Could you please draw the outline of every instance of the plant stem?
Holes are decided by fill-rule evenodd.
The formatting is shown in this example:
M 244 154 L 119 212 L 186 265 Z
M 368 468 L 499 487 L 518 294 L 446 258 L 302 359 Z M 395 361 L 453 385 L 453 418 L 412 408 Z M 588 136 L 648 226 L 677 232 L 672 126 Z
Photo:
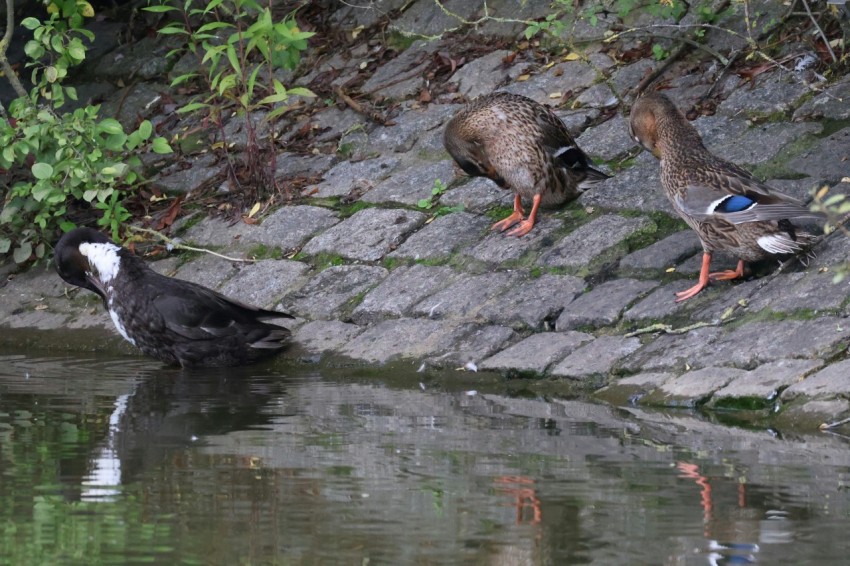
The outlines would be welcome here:
M 257 261 L 253 259 L 236 258 L 217 253 L 209 249 L 195 247 L 180 243 L 173 239 L 157 231 L 150 229 L 129 225 L 128 228 L 132 231 L 152 235 L 163 241 L 176 249 L 181 249 L 189 251 L 201 252 L 225 259 L 229 261 L 251 263 Z
M 12 38 L 14 29 L 14 0 L 6 0 L 7 17 L 6 28 L 4 36 L 0 42 L 0 67 L 12 86 L 16 93 L 21 98 L 27 98 L 27 93 L 19 79 L 9 63 L 6 53 Z M 5 109 L 0 105 L 4 117 L 6 117 Z

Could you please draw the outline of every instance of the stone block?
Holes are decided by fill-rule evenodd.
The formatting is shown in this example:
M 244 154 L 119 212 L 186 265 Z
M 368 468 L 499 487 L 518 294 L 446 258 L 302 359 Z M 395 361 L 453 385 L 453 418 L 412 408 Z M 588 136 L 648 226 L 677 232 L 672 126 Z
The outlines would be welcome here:
M 409 234 L 421 226 L 427 218 L 422 213 L 400 209 L 390 209 L 368 208 L 359 211 L 347 219 L 310 240 L 302 249 L 305 254 L 314 255 L 321 253 L 335 254 L 351 260 L 376 261 L 381 259 L 400 245 Z

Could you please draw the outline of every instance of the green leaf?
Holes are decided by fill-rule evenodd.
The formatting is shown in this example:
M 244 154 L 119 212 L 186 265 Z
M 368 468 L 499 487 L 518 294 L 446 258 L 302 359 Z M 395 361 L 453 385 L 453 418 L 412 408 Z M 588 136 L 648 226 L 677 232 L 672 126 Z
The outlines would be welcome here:
M 306 97 L 310 97 L 311 98 L 317 96 L 312 91 L 306 88 L 302 87 L 295 87 L 288 89 L 288 95 L 294 95 Z
M 13 257 L 14 261 L 18 264 L 22 264 L 26 262 L 31 257 L 32 253 L 32 244 L 29 242 L 23 242 L 15 249 L 13 253 Z
M 123 134 L 123 128 L 120 123 L 116 120 L 112 118 L 106 118 L 99 123 L 96 131 L 112 135 L 113 134 Z
M 114 152 L 118 152 L 123 151 L 124 147 L 127 137 L 123 132 L 115 134 L 109 135 L 105 141 L 104 145 L 106 149 Z
M 41 22 L 37 18 L 31 17 L 27 17 L 21 21 L 20 25 L 30 30 L 34 30 L 40 26 Z
M 68 48 L 68 53 L 74 60 L 79 62 L 84 60 L 86 51 L 84 47 L 80 45 L 73 45 Z
M 97 192 L 99 192 L 95 189 L 87 189 L 83 194 L 83 198 L 86 202 L 90 202 L 97 196 Z
M 267 96 L 262 99 L 257 103 L 261 104 L 269 104 L 279 102 L 285 102 L 288 98 L 288 94 L 274 94 Z
M 138 131 L 142 138 L 142 139 L 147 140 L 151 135 L 153 130 L 152 123 L 148 120 L 143 120 L 139 126 Z
M 211 104 L 202 103 L 198 102 L 194 102 L 186 105 L 182 107 L 178 110 L 178 113 L 183 113 L 190 112 L 204 108 L 209 108 Z
M 181 75 L 176 77 L 171 81 L 170 86 L 174 87 L 179 85 L 199 75 L 196 73 L 186 73 L 188 74 Z
M 241 66 L 236 53 L 235 49 L 232 44 L 227 46 L 226 54 L 231 66 L 236 73 L 239 79 L 242 79 L 243 74 Z
M 29 40 L 25 45 L 24 50 L 26 55 L 31 59 L 35 60 L 39 59 L 44 55 L 45 51 L 44 47 L 38 42 L 33 40 Z
M 150 6 L 142 8 L 145 11 L 156 13 L 163 13 L 171 11 L 177 10 L 177 8 L 173 6 L 163 4 L 163 5 L 154 6 Z
M 223 0 L 212 0 L 207 5 L 204 10 L 204 14 L 208 13 L 213 10 L 217 7 L 222 4 Z
M 279 116 L 288 111 L 290 107 L 285 105 L 282 105 L 269 112 L 267 115 L 267 119 L 270 120 Z
M 11 246 L 11 240 L 8 238 L 4 237 L 0 237 L 0 254 L 4 254 L 8 252 Z
M 53 175 L 53 168 L 50 164 L 42 162 L 37 162 L 32 167 L 32 172 L 35 177 L 39 180 L 43 180 L 49 178 Z
M 155 153 L 160 154 L 165 154 L 172 153 L 172 149 L 165 138 L 161 137 L 157 137 L 152 140 L 151 148 Z
M 180 24 L 168 24 L 168 25 L 158 30 L 158 33 L 165 35 L 174 35 L 178 34 L 189 35 L 189 32 L 180 26 Z
M 211 22 L 201 26 L 201 27 L 197 29 L 195 33 L 197 34 L 206 32 L 222 28 L 231 28 L 235 26 L 231 23 L 223 22 Z

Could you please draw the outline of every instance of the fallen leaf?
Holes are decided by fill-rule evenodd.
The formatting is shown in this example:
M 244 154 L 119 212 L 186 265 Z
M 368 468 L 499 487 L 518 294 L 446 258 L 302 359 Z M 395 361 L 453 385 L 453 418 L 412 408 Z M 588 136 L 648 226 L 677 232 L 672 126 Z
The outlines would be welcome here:
M 555 62 L 553 61 L 550 62 L 543 66 L 544 69 L 548 69 L 554 66 Z
M 674 267 L 670 267 L 665 270 L 666 273 L 670 273 L 675 272 L 676 268 Z
M 253 218 L 259 211 L 261 207 L 261 203 L 257 202 L 252 208 L 249 213 L 248 216 L 249 218 Z
M 572 61 L 580 59 L 580 55 L 579 54 L 574 52 L 569 53 L 563 57 L 563 61 Z
M 563 95 L 563 93 L 559 92 L 554 92 L 552 93 L 551 93 L 547 96 L 551 99 L 557 99 L 562 97 Z
M 520 74 L 516 79 L 517 82 L 521 82 L 526 81 L 530 78 L 530 75 L 528 74 Z

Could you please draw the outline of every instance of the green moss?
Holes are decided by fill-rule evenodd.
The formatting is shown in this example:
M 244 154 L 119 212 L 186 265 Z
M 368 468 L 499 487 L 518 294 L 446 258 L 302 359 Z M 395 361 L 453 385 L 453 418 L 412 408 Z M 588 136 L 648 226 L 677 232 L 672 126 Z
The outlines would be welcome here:
M 818 135 L 819 139 L 830 136 L 836 132 L 844 129 L 850 126 L 850 119 L 845 119 L 843 120 L 822 120 L 818 122 L 823 126 L 823 130 Z
M 485 215 L 494 221 L 498 221 L 503 219 L 510 215 L 513 211 L 513 207 L 498 206 L 494 206 L 486 211 Z
M 451 256 L 446 257 L 439 257 L 419 259 L 415 260 L 415 263 L 427 266 L 436 266 L 449 264 L 451 260 Z
M 406 258 L 389 257 L 385 257 L 382 262 L 383 267 L 391 271 L 400 266 L 410 265 L 412 261 Z
M 315 197 L 310 199 L 310 206 L 318 206 L 326 208 L 333 208 L 335 209 L 339 207 L 339 197 Z
M 758 125 L 770 123 L 782 123 L 787 122 L 790 116 L 788 112 L 784 111 L 765 112 L 757 111 L 751 111 L 747 113 L 747 117 L 753 125 Z
M 248 251 L 247 257 L 257 260 L 270 259 L 280 260 L 283 256 L 283 250 L 279 247 L 274 247 L 270 248 L 263 244 L 260 244 Z
M 805 174 L 798 173 L 789 169 L 787 165 L 791 160 L 811 148 L 817 141 L 819 137 L 812 135 L 804 135 L 789 144 L 780 150 L 778 154 L 768 162 L 749 167 L 747 168 L 757 177 L 763 179 L 773 178 L 792 179 L 806 178 Z
M 386 40 L 386 46 L 400 52 L 405 50 L 411 46 L 416 41 L 417 37 L 406 35 L 395 31 L 390 33 Z
M 542 268 L 538 266 L 534 266 L 536 267 L 532 267 L 529 271 L 529 276 L 532 278 L 540 278 L 543 274 L 544 273 L 543 268 Z
M 369 203 L 362 201 L 357 201 L 350 204 L 344 205 L 339 206 L 339 214 L 340 218 L 347 218 L 353 215 L 361 210 L 372 207 L 373 205 Z
M 346 262 L 343 257 L 337 254 L 322 252 L 314 256 L 309 256 L 301 252 L 292 258 L 297 261 L 305 261 L 311 264 L 319 270 L 323 270 L 329 267 L 342 265 Z
M 187 232 L 191 228 L 195 226 L 208 217 L 204 212 L 196 210 L 189 215 L 182 223 L 180 227 L 180 234 Z

